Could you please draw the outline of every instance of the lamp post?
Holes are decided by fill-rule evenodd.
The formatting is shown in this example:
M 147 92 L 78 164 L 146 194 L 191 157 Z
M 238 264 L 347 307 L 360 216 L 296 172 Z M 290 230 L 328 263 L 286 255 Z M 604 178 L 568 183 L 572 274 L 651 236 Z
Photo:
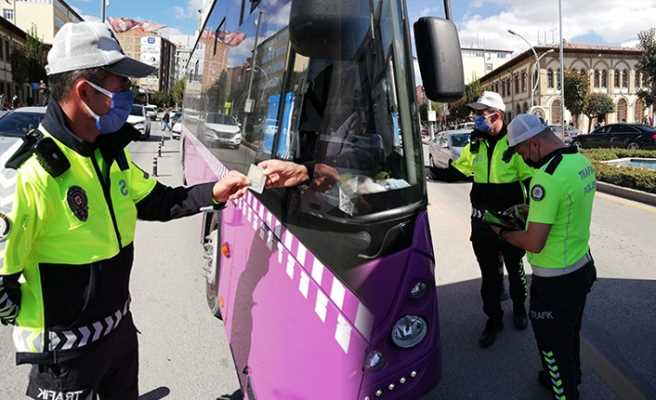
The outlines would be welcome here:
M 539 73 L 539 61 L 540 59 L 533 45 L 523 36 L 517 33 L 510 29 L 507 29 L 508 33 L 512 35 L 516 36 L 524 41 L 530 48 L 533 53 L 536 60 L 536 66 L 538 73 L 538 82 L 540 78 Z M 534 89 L 531 93 L 531 107 L 535 106 L 534 105 Z
M 563 39 L 562 16 L 562 0 L 559 0 L 559 19 L 560 41 L 559 43 L 560 47 L 560 84 L 561 88 L 560 92 L 561 102 L 561 138 L 565 138 L 564 106 L 565 99 L 564 94 L 564 75 L 565 71 L 564 66 L 564 44 Z
M 107 0 L 101 0 L 101 19 L 103 23 L 106 21 L 106 16 Z
M 533 87 L 533 92 L 535 92 L 539 87 L 541 79 L 540 68 L 540 60 L 545 56 L 548 54 L 555 52 L 555 49 L 550 49 L 545 52 L 541 54 L 538 58 L 536 66 L 537 78 L 535 83 Z M 538 92 L 538 96 L 539 98 L 539 94 Z

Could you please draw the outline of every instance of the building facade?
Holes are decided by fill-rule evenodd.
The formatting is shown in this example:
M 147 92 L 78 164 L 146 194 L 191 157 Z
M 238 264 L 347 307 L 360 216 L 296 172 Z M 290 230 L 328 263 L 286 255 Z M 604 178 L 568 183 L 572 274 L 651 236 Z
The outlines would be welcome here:
M 462 48 L 462 54 L 465 84 L 468 84 L 478 79 L 491 72 L 511 59 L 512 51 L 494 49 L 474 48 Z
M 27 37 L 26 33 L 7 20 L 0 18 L 0 94 L 2 98 L 0 101 L 0 106 L 4 105 L 6 101 L 10 101 L 14 96 L 18 96 L 19 105 L 41 104 L 43 101 L 39 92 L 38 88 L 27 82 L 16 82 L 16 77 L 12 72 L 12 56 L 15 51 L 23 51 Z M 48 45 L 43 50 L 47 51 Z
M 64 24 L 68 22 L 79 22 L 84 19 L 71 7 L 64 0 L 3 0 L 0 6 L 3 17 L 17 26 L 24 31 L 30 33 L 36 30 L 36 36 L 46 44 L 51 44 L 55 35 Z
M 508 120 L 519 113 L 531 111 L 542 116 L 551 124 L 560 124 L 563 120 L 567 123 L 573 122 L 582 131 L 587 132 L 588 122 L 597 123 L 596 119 L 590 122 L 586 116 L 580 115 L 575 122 L 571 113 L 565 108 L 565 115 L 561 117 L 560 70 L 559 48 L 555 47 L 535 47 L 540 59 L 539 76 L 536 72 L 536 61 L 531 49 L 527 50 L 500 67 L 482 77 L 481 84 L 487 90 L 497 91 L 503 97 L 506 104 L 506 116 Z M 564 70 L 572 70 L 588 76 L 590 81 L 590 93 L 603 93 L 609 95 L 615 106 L 614 112 L 600 118 L 605 123 L 625 122 L 630 123 L 641 123 L 653 120 L 653 107 L 647 108 L 644 103 L 636 94 L 646 86 L 646 79 L 636 68 L 642 53 L 641 49 L 574 44 L 567 43 L 564 49 Z M 530 105 L 533 85 L 537 85 L 534 95 L 534 106 Z
M 161 36 L 156 32 L 145 30 L 139 27 L 136 27 L 123 32 L 117 32 L 116 35 L 125 53 L 130 56 L 156 68 L 156 71 L 150 76 L 143 78 L 138 81 L 140 88 L 150 93 L 158 91 L 169 92 L 173 86 L 175 79 L 176 57 L 176 46 L 169 40 Z
M 176 49 L 174 81 L 177 81 L 184 78 L 186 74 L 186 67 L 188 63 L 191 56 L 191 50 L 184 48 L 177 47 Z

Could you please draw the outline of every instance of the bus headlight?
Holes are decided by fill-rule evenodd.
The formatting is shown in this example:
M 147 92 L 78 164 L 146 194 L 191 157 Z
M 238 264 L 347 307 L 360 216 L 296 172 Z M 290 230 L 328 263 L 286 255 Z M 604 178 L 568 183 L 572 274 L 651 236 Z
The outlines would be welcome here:
M 424 319 L 418 316 L 407 315 L 398 320 L 394 326 L 392 332 L 392 339 L 395 345 L 401 348 L 407 349 L 415 346 L 421 342 L 426 337 L 428 328 L 427 323 Z
M 367 356 L 366 360 L 365 361 L 365 368 L 369 370 L 376 370 L 382 367 L 384 363 L 384 358 L 382 354 L 378 351 L 371 351 Z

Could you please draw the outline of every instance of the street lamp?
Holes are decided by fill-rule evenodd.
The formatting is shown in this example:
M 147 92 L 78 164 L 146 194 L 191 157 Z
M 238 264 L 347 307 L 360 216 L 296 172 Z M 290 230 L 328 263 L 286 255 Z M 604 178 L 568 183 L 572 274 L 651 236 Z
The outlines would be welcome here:
M 523 36 L 517 33 L 510 29 L 507 29 L 508 33 L 512 35 L 516 36 L 523 40 L 530 48 L 533 53 L 536 60 L 536 66 L 538 73 L 538 83 L 540 79 L 539 67 L 539 63 L 540 59 L 533 45 Z M 531 93 L 531 107 L 535 106 L 534 101 L 534 89 Z
M 533 87 L 533 92 L 535 92 L 538 88 L 541 80 L 540 67 L 540 60 L 545 56 L 548 54 L 555 52 L 555 49 L 550 49 L 545 52 L 541 54 L 538 58 L 536 67 L 537 77 L 536 81 Z

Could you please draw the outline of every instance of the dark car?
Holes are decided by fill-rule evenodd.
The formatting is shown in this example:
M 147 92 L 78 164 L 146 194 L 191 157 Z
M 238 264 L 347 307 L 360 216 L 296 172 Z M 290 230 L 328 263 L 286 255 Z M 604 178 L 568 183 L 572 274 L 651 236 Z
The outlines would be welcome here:
M 577 135 L 571 142 L 581 148 L 616 148 L 639 149 L 656 149 L 656 129 L 650 127 L 646 125 L 621 123 L 617 124 L 610 124 L 599 128 L 588 134 Z

